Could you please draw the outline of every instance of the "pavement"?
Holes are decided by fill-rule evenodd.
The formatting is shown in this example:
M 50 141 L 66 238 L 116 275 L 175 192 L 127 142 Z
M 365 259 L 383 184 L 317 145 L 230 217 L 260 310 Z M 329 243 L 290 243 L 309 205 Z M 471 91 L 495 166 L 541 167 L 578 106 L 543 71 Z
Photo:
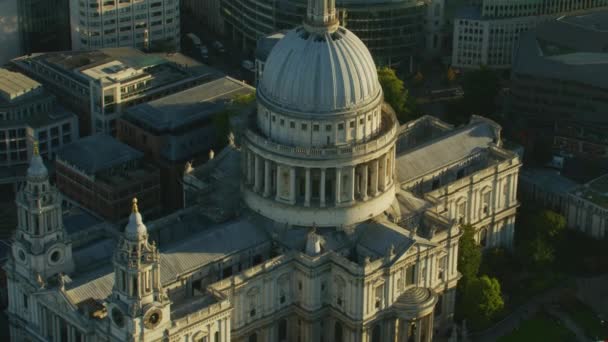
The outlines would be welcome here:
M 569 316 L 560 310 L 555 307 L 551 306 L 548 311 L 552 315 L 560 319 L 560 320 L 566 327 L 568 329 L 575 334 L 578 342 L 584 342 L 588 341 L 584 333 L 575 322 L 571 320 Z
M 535 298 L 518 308 L 507 317 L 492 327 L 483 332 L 475 334 L 471 334 L 471 338 L 477 341 L 485 342 L 486 341 L 497 341 L 499 338 L 508 334 L 514 330 L 524 321 L 535 315 L 540 309 L 556 302 L 566 289 L 565 287 L 557 287 Z

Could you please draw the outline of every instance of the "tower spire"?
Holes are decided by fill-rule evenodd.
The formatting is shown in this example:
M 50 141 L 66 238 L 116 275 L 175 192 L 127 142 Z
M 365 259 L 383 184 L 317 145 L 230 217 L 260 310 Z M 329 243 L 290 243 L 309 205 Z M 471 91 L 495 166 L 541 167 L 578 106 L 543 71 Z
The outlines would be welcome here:
M 33 143 L 33 155 L 35 156 L 39 156 L 39 144 L 38 140 L 34 140 Z
M 138 201 L 137 198 L 134 197 L 132 200 L 132 213 L 136 213 L 140 212 L 138 210 L 138 203 L 137 205 Z
M 335 8 L 335 0 L 308 0 L 307 15 L 304 24 L 305 27 L 308 31 L 318 33 L 333 32 L 338 29 L 339 23 Z

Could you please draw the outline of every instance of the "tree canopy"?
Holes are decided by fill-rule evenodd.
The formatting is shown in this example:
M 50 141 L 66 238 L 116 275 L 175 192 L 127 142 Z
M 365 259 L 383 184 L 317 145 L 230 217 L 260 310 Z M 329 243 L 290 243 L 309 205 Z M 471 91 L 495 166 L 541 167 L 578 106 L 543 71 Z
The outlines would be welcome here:
M 474 279 L 477 275 L 480 267 L 482 254 L 481 252 L 481 248 L 476 242 L 474 238 L 475 230 L 471 225 L 462 225 L 461 227 L 464 231 L 463 235 L 460 237 L 458 251 L 458 269 L 463 276 L 462 280 L 465 284 L 470 280 Z
M 504 302 L 501 293 L 501 287 L 499 282 L 496 278 L 492 278 L 484 275 L 480 277 L 472 279 L 464 291 L 463 308 L 467 318 L 471 323 L 473 327 L 478 328 L 485 326 L 498 313 L 504 308 Z
M 523 262 L 528 262 L 532 267 L 542 268 L 551 265 L 555 259 L 556 250 L 564 236 L 566 228 L 566 219 L 560 214 L 550 210 L 541 210 L 530 214 L 532 215 L 522 217 L 522 224 L 518 227 L 523 228 L 516 232 L 518 236 L 517 250 Z
M 383 91 L 385 101 L 390 104 L 395 111 L 400 122 L 405 122 L 417 118 L 415 99 L 409 95 L 409 91 L 405 89 L 403 81 L 397 77 L 395 70 L 388 67 L 383 67 L 378 70 L 378 79 Z

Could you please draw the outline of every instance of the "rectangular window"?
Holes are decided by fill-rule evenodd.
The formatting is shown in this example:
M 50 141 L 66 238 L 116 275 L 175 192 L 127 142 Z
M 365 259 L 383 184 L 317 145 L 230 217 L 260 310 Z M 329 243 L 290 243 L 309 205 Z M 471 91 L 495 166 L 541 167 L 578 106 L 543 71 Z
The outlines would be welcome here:
M 491 198 L 491 192 L 489 191 L 483 195 L 483 213 L 487 215 L 488 214 L 489 214 Z
M 280 125 L 283 126 L 284 126 L 285 121 L 283 120 L 285 119 L 280 119 Z
M 313 131 L 319 131 L 319 125 L 318 124 L 314 124 L 313 127 Z
M 406 268 L 406 285 L 413 285 L 415 280 L 415 265 L 411 265 Z
M 378 286 L 377 286 L 375 290 L 375 308 L 377 309 L 381 309 L 383 300 L 382 301 L 383 298 L 384 286 L 382 285 Z
M 445 275 L 445 270 L 447 263 L 447 258 L 448 257 L 444 256 L 440 258 L 438 264 L 438 279 L 441 280 L 446 280 L 444 279 Z
M 326 125 L 326 131 L 331 131 L 332 127 L 331 125 Z
M 354 120 L 349 122 L 349 126 L 350 128 L 354 128 L 355 126 L 355 121 Z
M 344 128 L 344 124 L 343 123 L 339 123 L 338 126 L 338 130 L 343 130 Z
M 290 124 L 290 128 L 295 128 L 295 122 L 291 121 Z
M 301 124 L 301 129 L 303 130 L 307 130 L 307 124 Z

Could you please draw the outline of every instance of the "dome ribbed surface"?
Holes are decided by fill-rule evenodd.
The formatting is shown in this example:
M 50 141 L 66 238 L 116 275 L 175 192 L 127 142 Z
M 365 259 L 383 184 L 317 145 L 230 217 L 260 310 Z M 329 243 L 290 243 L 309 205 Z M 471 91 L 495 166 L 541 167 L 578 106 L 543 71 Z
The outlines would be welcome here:
M 139 212 L 132 212 L 129 218 L 129 222 L 125 229 L 125 235 L 128 239 L 133 240 L 139 240 L 147 238 L 147 229 L 143 222 L 143 218 Z
M 419 287 L 415 287 L 407 290 L 402 295 L 398 297 L 397 302 L 401 305 L 410 306 L 414 306 L 418 305 L 423 304 L 432 298 L 433 294 L 430 289 Z
M 290 31 L 273 48 L 266 62 L 258 91 L 266 99 L 276 105 L 289 109 L 320 113 L 350 109 L 368 103 L 379 96 L 381 92 L 375 64 L 367 48 L 359 38 L 349 31 L 341 27 L 337 31 L 320 34 L 308 32 L 301 27 Z
M 29 166 L 27 170 L 27 177 L 34 178 L 44 178 L 48 176 L 48 172 L 46 166 L 45 166 L 41 156 L 36 154 L 32 157 Z

